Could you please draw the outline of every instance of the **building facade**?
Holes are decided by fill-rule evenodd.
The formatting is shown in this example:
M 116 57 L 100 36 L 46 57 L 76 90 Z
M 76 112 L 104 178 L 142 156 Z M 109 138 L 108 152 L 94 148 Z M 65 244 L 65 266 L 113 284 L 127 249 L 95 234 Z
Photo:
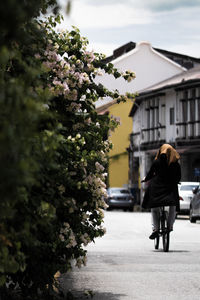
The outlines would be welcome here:
M 147 42 L 142 42 L 137 44 L 133 43 L 129 43 L 115 50 L 112 57 L 107 58 L 106 62 L 111 61 L 115 67 L 121 71 L 130 70 L 134 71 L 136 74 L 136 79 L 129 83 L 121 78 L 115 79 L 111 76 L 107 74 L 96 78 L 96 81 L 102 84 L 112 90 L 116 89 L 121 93 L 131 92 L 132 93 L 136 93 L 170 77 L 180 74 L 188 67 L 194 66 L 198 63 L 197 59 L 158 49 L 152 48 L 151 44 Z M 129 138 L 132 125 L 132 120 L 128 117 L 132 104 L 131 102 L 116 104 L 110 97 L 96 102 L 96 106 L 97 112 L 101 114 L 106 112 L 120 118 L 121 124 L 118 129 L 110 134 L 110 139 L 113 144 L 113 149 L 110 153 L 109 166 L 109 186 L 122 186 L 130 184 L 129 159 L 129 152 L 126 150 L 129 149 Z
M 182 181 L 193 181 L 200 180 L 198 175 L 200 171 L 200 66 L 198 66 L 166 80 L 147 89 L 140 93 L 131 109 L 130 116 L 133 120 L 133 128 L 130 136 L 129 157 L 129 185 L 139 187 L 141 192 L 139 196 L 143 196 L 143 186 L 140 185 L 140 179 L 144 177 L 149 169 L 159 147 L 164 143 L 168 143 L 177 149 L 181 156 L 180 160 L 182 173 Z

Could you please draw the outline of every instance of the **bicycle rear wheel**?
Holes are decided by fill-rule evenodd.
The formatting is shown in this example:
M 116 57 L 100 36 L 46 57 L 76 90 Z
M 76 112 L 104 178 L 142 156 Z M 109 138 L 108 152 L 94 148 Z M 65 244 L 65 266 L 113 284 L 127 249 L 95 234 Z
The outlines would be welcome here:
M 163 249 L 164 252 L 168 252 L 169 250 L 170 238 L 170 234 L 168 229 L 167 228 L 167 213 L 164 211 L 163 210 L 163 214 L 161 218 L 161 223 L 162 233 Z
M 159 249 L 159 242 L 160 236 L 158 235 L 154 240 L 154 246 L 156 250 Z

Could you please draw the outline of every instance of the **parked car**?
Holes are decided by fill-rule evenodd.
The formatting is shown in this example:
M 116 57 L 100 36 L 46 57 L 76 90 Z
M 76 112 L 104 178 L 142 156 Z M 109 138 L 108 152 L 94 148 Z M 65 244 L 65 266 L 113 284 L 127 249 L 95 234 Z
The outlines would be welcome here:
M 108 209 L 117 208 L 121 208 L 125 210 L 129 209 L 127 210 L 133 211 L 134 207 L 134 198 L 130 191 L 128 189 L 119 187 L 113 187 L 107 189 L 107 194 L 108 196 L 106 200 L 107 205 L 109 206 Z
M 190 207 L 190 203 L 193 197 L 193 189 L 197 188 L 199 186 L 199 182 L 182 182 L 178 185 L 179 191 L 179 196 L 181 201 L 180 202 L 180 212 L 177 214 L 185 214 L 189 215 Z
M 191 201 L 190 206 L 190 222 L 195 224 L 196 220 L 200 219 L 200 186 L 199 186 L 193 190 L 193 193 L 194 195 Z

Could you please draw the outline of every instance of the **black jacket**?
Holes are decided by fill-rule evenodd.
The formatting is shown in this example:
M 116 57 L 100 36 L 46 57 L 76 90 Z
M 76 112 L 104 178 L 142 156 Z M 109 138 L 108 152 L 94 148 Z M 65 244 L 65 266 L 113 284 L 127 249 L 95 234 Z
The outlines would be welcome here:
M 153 162 L 153 163 L 144 181 L 150 181 L 145 193 L 142 205 L 143 208 L 150 208 L 164 206 L 176 206 L 176 210 L 179 211 L 180 209 L 178 189 L 178 184 L 181 178 L 181 171 L 180 166 L 178 162 L 172 163 L 168 166 L 167 164 L 164 164 L 158 159 Z

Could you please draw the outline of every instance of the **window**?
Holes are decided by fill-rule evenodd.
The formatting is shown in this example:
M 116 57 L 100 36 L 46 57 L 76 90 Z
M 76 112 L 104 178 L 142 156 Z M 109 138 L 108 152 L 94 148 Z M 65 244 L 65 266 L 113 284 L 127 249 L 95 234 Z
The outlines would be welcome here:
M 198 119 L 200 122 L 200 99 L 198 99 L 198 105 L 197 103 L 198 111 Z
M 171 108 L 170 109 L 170 125 L 173 125 L 175 123 L 174 120 L 175 119 L 174 116 L 174 107 L 173 107 Z
M 158 107 L 155 109 L 155 113 L 156 125 L 157 127 L 159 124 L 159 108 Z
M 182 101 L 182 120 L 183 122 L 187 122 L 187 101 Z
M 192 89 L 191 95 L 194 100 L 196 97 L 196 89 Z
M 153 106 L 150 110 L 150 128 L 153 128 L 154 126 L 155 120 L 154 109 Z
M 147 113 L 147 127 L 149 130 L 150 126 L 150 110 L 148 108 Z
M 195 121 L 195 99 L 191 99 L 193 100 L 190 100 L 190 121 Z
M 185 90 L 183 93 L 183 97 L 186 101 L 188 98 L 188 90 Z
M 165 126 L 166 125 L 165 112 L 165 106 L 166 105 L 162 104 L 161 109 L 161 118 L 160 123 Z

